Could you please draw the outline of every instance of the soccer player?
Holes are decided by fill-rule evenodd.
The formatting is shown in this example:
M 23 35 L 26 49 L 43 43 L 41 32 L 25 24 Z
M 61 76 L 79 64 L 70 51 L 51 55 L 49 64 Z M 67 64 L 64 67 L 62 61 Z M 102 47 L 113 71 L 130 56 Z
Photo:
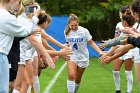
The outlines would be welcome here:
M 114 60 L 113 69 L 113 75 L 114 81 L 116 88 L 116 93 L 121 93 L 120 86 L 120 69 L 123 63 L 124 63 L 125 67 L 125 70 L 127 71 L 125 71 L 127 79 L 127 92 L 130 93 L 131 93 L 133 84 L 133 80 L 132 69 L 133 63 L 132 58 L 133 58 L 132 54 L 132 50 L 129 50 L 126 54 Z M 121 21 L 121 22 L 118 23 L 116 27 L 115 36 L 116 37 L 125 37 L 121 39 L 125 39 L 127 34 L 126 34 L 122 31 L 121 30 L 125 28 L 123 27 L 133 27 L 134 23 L 135 25 L 135 20 L 133 16 L 132 16 L 130 11 L 129 6 L 123 6 L 120 11 L 119 13 Z M 120 42 L 119 38 L 118 40 L 115 38 L 110 40 L 105 42 L 107 47 L 108 45 L 106 44 L 112 45 L 114 44 L 112 43 L 118 42 Z M 113 51 L 111 50 L 117 48 L 114 46 L 112 47 L 111 48 L 106 55 L 108 55 L 110 51 Z M 112 42 L 114 40 L 116 41 L 114 42 Z M 108 44 L 110 43 L 111 41 L 111 43 L 112 44 Z M 107 43 L 106 42 L 110 42 L 109 43 Z
M 131 28 L 126 28 L 123 30 L 127 33 L 129 33 L 133 35 L 133 36 L 137 35 L 135 36 L 140 36 L 136 34 L 140 34 L 140 25 L 139 27 L 140 21 L 140 15 L 139 17 L 140 13 L 140 9 L 139 11 L 140 5 L 140 0 L 137 0 L 135 1 L 131 4 L 131 8 L 129 9 L 131 9 L 131 13 L 135 19 L 138 23 L 135 28 L 137 30 L 135 30 Z M 130 44 L 127 44 L 116 49 L 115 51 L 115 55 L 114 55 L 110 57 L 109 56 L 105 58 L 102 58 L 101 56 L 100 60 L 101 60 L 103 64 L 106 64 L 110 62 L 116 58 L 123 55 L 124 54 L 130 49 L 134 48 L 136 46 L 133 46 L 134 43 L 134 45 L 138 42 L 133 43 L 135 42 L 131 42 Z M 140 87 L 140 72 L 139 74 L 140 70 L 140 50 L 139 48 L 135 48 L 133 51 L 135 52 L 133 52 L 135 67 L 136 78 L 137 80 Z
M 2 6 L 0 8 L 0 18 L 2 18 L 2 20 L 0 22 L 0 28 L 1 26 L 0 35 L 0 40 L 1 38 L 0 44 L 1 48 L 0 49 L 0 83 L 1 81 L 0 88 L 0 93 L 8 93 L 8 89 L 9 83 L 8 85 L 9 79 L 9 63 L 7 57 L 8 54 L 11 48 L 13 41 L 14 37 L 17 36 L 17 37 L 26 36 L 30 35 L 34 30 L 35 32 L 34 28 L 35 30 L 35 25 L 37 24 L 38 20 L 37 16 L 39 15 L 39 11 L 35 13 L 35 14 L 32 20 L 32 24 L 31 22 L 30 25 L 27 25 L 31 28 L 26 28 L 26 27 L 19 24 L 17 19 L 15 15 L 13 15 L 17 10 L 18 12 L 18 8 L 19 10 L 21 0 L 2 0 L 1 4 Z
M 72 49 L 73 53 L 74 54 L 70 55 L 70 59 L 67 63 L 68 67 L 68 76 L 67 85 L 68 93 L 77 93 L 78 88 L 79 88 L 82 76 L 85 70 L 85 68 L 87 68 L 89 64 L 89 53 L 87 47 L 87 43 L 100 54 L 102 54 L 103 53 L 94 42 L 92 39 L 92 37 L 87 29 L 83 27 L 79 26 L 79 21 L 78 17 L 74 14 L 69 15 L 68 24 L 65 30 L 65 34 L 66 42 L 70 45 L 68 46 Z

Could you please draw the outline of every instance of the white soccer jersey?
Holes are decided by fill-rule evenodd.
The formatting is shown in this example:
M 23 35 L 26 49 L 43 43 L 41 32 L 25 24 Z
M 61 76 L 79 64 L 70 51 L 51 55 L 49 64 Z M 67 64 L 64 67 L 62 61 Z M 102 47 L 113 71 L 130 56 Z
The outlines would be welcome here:
M 66 42 L 70 43 L 69 44 L 69 47 L 72 49 L 73 53 L 70 58 L 71 60 L 78 61 L 88 61 L 89 59 L 89 53 L 87 47 L 87 41 L 89 41 L 92 37 L 87 29 L 80 26 L 78 26 L 78 30 L 76 31 L 74 31 L 70 30 L 69 34 L 64 38 L 66 38 Z
M 119 22 L 118 24 L 117 22 L 116 29 L 124 29 L 124 25 L 123 27 L 122 22 Z
M 134 57 L 134 63 L 139 63 L 140 65 L 140 50 L 137 46 L 136 48 L 132 49 L 132 53 Z M 134 26 L 133 26 L 137 31 L 138 32 L 140 33 L 140 25 L 137 23 L 136 22 Z
M 30 42 L 27 37 L 23 39 L 20 41 L 20 60 L 19 64 L 25 64 L 26 60 L 31 59 L 35 56 L 33 56 L 35 51 L 35 50 Z M 22 14 L 20 17 L 19 15 L 17 20 L 22 20 L 20 21 L 22 25 L 26 26 L 27 24 L 28 23 L 24 22 L 25 21 L 20 19 L 23 19 L 24 16 L 26 19 L 26 15 Z M 37 33 L 39 34 L 34 34 L 35 38 L 37 39 L 39 43 L 42 43 L 41 33 Z
M 37 39 L 39 43 L 42 43 L 42 38 L 41 33 L 37 34 L 34 35 L 36 39 Z
M 135 27 L 136 31 L 140 33 L 140 27 L 139 23 L 135 23 L 133 27 L 134 29 Z
M 123 27 L 122 22 L 119 22 L 118 24 L 117 22 L 115 34 L 116 32 L 116 31 L 120 34 L 120 36 L 125 34 L 122 32 L 117 31 L 117 29 L 122 30 L 120 29 L 124 29 L 124 25 Z
M 36 39 L 37 39 L 39 43 L 42 43 L 42 37 L 41 33 L 38 33 L 34 34 L 34 35 Z M 45 30 L 40 30 L 43 31 Z M 40 28 L 40 27 L 39 26 L 39 28 Z
M 120 57 L 118 58 L 121 60 L 125 60 L 129 58 L 132 58 L 132 50 L 129 50 L 127 53 Z M 124 25 L 123 27 L 122 22 L 119 22 L 116 26 L 116 30 L 118 29 L 122 30 L 120 29 L 124 29 Z M 122 32 L 120 32 L 120 36 L 123 35 L 125 34 Z

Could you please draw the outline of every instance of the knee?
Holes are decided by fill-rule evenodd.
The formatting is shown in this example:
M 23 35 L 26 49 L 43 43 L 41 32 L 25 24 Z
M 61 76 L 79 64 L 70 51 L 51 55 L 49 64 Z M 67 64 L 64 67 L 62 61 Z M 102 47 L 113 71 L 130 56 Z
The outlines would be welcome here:
M 14 84 L 14 89 L 15 89 L 19 91 L 21 89 L 22 83 L 20 83 L 16 84 L 18 83 Z
M 32 86 L 34 85 L 34 81 L 33 80 L 28 83 Z
M 13 88 L 14 86 L 14 81 L 10 81 L 9 84 L 9 88 Z
M 32 78 L 27 80 L 26 79 L 26 83 L 32 86 L 33 86 L 34 82 L 34 79 Z
M 75 74 L 68 74 L 68 79 L 71 80 L 75 80 Z

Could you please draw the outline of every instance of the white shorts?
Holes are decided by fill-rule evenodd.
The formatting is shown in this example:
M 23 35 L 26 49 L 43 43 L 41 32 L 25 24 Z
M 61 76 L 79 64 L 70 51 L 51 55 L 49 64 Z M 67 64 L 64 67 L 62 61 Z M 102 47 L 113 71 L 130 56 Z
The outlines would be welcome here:
M 83 68 L 87 68 L 89 64 L 89 60 L 87 61 L 74 61 L 74 63 L 76 63 L 79 67 Z M 72 59 L 72 61 L 73 61 L 73 60 Z
M 33 55 L 33 57 L 39 56 L 38 55 L 37 51 L 36 50 Z
M 122 56 L 118 58 L 121 60 L 125 60 L 130 58 L 134 58 L 133 57 L 132 49 L 130 50 L 125 54 Z
M 33 60 L 35 52 L 36 51 L 34 47 L 32 47 L 32 48 L 26 51 L 25 61 L 29 60 Z
M 134 59 L 134 63 L 140 63 L 140 48 L 139 48 L 135 47 L 137 48 L 132 49 L 132 53 L 134 58 L 133 61 Z
M 17 64 L 21 64 L 25 65 L 25 60 L 26 62 L 25 58 L 26 60 L 26 54 L 27 50 L 32 48 L 32 46 L 28 39 L 26 38 L 20 41 L 20 62 Z

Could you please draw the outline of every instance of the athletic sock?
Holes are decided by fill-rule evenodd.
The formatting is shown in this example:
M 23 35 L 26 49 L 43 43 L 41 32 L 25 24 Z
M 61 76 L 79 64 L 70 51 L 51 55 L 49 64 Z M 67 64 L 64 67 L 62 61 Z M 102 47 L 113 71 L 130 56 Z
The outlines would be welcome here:
M 130 93 L 131 93 L 133 85 L 133 78 L 132 71 L 125 71 L 127 80 L 127 92 Z
M 80 86 L 80 84 L 75 83 L 75 88 L 74 93 L 78 93 L 77 92 Z
M 36 93 L 40 93 L 40 85 L 38 76 L 34 76 L 34 83 L 33 88 L 34 86 L 34 92 Z
M 74 93 L 75 87 L 75 81 L 73 81 L 67 80 L 67 85 L 68 93 Z
M 27 90 L 27 93 L 31 93 L 31 90 L 32 86 L 30 84 Z
M 113 71 L 113 75 L 114 81 L 116 88 L 116 90 L 120 90 L 120 71 Z

